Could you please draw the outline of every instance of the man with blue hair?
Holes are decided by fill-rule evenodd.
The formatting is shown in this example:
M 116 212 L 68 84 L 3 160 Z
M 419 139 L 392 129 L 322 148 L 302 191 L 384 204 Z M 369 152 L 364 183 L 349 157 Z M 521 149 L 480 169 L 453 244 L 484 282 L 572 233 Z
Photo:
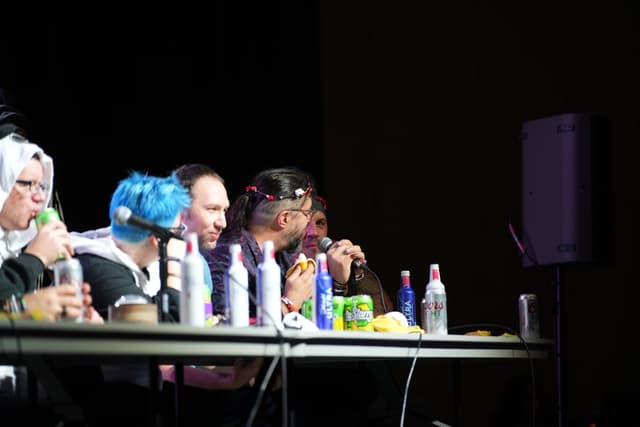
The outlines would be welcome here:
M 153 303 L 159 298 L 160 284 L 159 275 L 149 273 L 147 268 L 159 260 L 159 238 L 148 231 L 131 225 L 118 224 L 112 220 L 110 227 L 79 233 L 72 233 L 72 245 L 82 265 L 85 279 L 92 284 L 92 294 L 94 307 L 105 318 L 108 314 L 108 307 L 116 302 L 122 295 L 139 295 Z M 182 210 L 190 205 L 190 196 L 174 174 L 166 177 L 153 176 L 134 171 L 126 178 L 120 181 L 111 199 L 109 213 L 111 218 L 116 208 L 123 206 L 131 210 L 131 213 L 163 227 L 175 230 L 179 229 Z M 180 260 L 184 252 L 184 242 L 171 238 L 166 250 L 169 255 L 167 285 L 167 292 L 169 299 L 169 314 L 173 321 L 179 321 Z
M 92 282 L 93 303 L 98 311 L 106 314 L 110 305 L 123 295 L 138 295 L 158 304 L 161 296 L 159 275 L 149 272 L 158 267 L 160 240 L 147 230 L 128 225 L 122 225 L 113 220 L 110 227 L 81 233 L 71 233 L 74 250 L 83 267 L 85 279 Z M 126 412 L 128 424 L 142 425 L 148 422 L 145 401 L 148 397 L 149 369 L 144 365 L 103 365 L 98 383 L 91 383 L 90 374 L 66 380 L 81 403 L 91 426 L 111 426 L 122 421 L 122 414 Z M 221 375 L 213 369 L 209 375 L 202 374 L 194 380 L 197 384 L 191 388 L 192 371 L 206 371 L 189 367 L 185 372 L 183 425 L 200 425 L 208 419 L 242 419 L 246 417 L 255 392 L 248 384 L 262 366 L 262 359 L 251 359 L 246 366 L 238 360 L 233 377 Z M 134 172 L 120 182 L 112 196 L 109 212 L 112 219 L 115 210 L 122 206 L 130 209 L 132 214 L 178 233 L 183 211 L 192 204 L 189 193 L 174 173 L 167 177 L 159 177 Z M 185 252 L 185 242 L 171 238 L 167 245 L 168 264 L 167 291 L 171 320 L 179 321 L 180 261 Z M 175 417 L 173 402 L 173 379 L 169 378 L 163 385 L 158 409 L 166 420 Z M 173 367 L 163 364 L 162 372 Z M 215 389 L 225 390 L 213 395 Z M 86 394 L 87 389 L 96 390 Z M 227 392 L 238 389 L 234 394 Z M 112 406 L 105 406 L 107 400 Z

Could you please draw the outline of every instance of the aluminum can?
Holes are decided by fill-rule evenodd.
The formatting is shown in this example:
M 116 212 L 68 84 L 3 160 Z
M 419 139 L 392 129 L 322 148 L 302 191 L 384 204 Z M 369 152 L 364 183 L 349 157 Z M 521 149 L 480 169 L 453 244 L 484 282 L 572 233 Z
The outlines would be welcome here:
M 313 320 L 313 302 L 312 298 L 307 298 L 309 299 L 304 300 L 301 307 L 300 311 L 303 316 L 304 317 L 309 320 Z
M 327 261 L 325 253 L 319 253 L 316 257 L 317 272 L 316 277 L 316 281 L 313 293 L 314 317 L 313 321 L 320 330 L 333 330 L 333 280 L 328 271 Z
M 540 338 L 540 330 L 537 295 L 533 294 L 521 294 L 518 299 L 519 313 L 520 335 L 523 339 L 534 338 Z
M 355 323 L 353 320 L 353 297 L 347 296 L 344 300 L 344 316 L 345 330 L 355 330 Z
M 344 330 L 345 328 L 344 314 L 345 314 L 345 296 L 337 296 L 333 295 L 333 330 Z
M 77 296 L 82 302 L 83 296 L 82 292 L 83 278 L 83 272 L 82 267 L 78 259 L 74 258 L 66 260 L 59 260 L 53 265 L 54 281 L 54 285 L 65 284 L 70 284 L 76 286 Z M 74 319 L 77 322 L 83 322 L 84 309 L 83 307 L 82 313 L 78 318 Z
M 353 322 L 355 325 L 355 330 L 362 331 L 374 331 L 373 324 L 373 308 L 374 310 L 372 295 L 364 294 L 353 296 Z
M 423 307 L 425 323 L 424 328 L 428 334 L 448 335 L 447 306 L 447 299 L 444 285 L 440 278 L 440 270 L 438 264 L 430 264 L 430 279 L 426 287 L 425 297 L 423 301 Z
M 409 326 L 413 326 L 416 325 L 416 304 L 415 293 L 411 286 L 410 273 L 407 269 L 406 270 L 401 271 L 401 286 L 397 292 L 397 304 L 401 313 L 406 317 Z
M 44 209 L 38 213 L 35 217 L 35 223 L 38 229 L 39 229 L 45 224 L 52 220 L 61 220 L 58 212 L 54 207 L 50 207 Z

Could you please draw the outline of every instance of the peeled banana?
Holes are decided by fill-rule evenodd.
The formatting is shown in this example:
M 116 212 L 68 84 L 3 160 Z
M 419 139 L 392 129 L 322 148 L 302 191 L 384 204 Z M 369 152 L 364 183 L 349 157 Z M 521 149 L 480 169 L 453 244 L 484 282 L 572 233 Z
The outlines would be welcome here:
M 304 272 L 309 266 L 313 266 L 315 272 L 316 262 L 313 258 L 307 258 L 304 253 L 300 253 L 296 260 L 295 264 L 290 267 L 285 274 L 285 278 L 289 278 L 289 277 L 298 265 L 301 269 L 301 272 Z

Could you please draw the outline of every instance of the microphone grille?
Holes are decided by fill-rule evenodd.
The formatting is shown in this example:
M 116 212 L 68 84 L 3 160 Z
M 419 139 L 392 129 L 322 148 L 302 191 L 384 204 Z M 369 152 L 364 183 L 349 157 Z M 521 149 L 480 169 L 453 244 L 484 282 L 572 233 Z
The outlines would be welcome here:
M 113 211 L 113 215 L 112 216 L 115 223 L 119 225 L 126 225 L 132 213 L 130 209 L 124 206 L 119 206 Z
M 318 244 L 318 248 L 319 248 L 321 252 L 326 253 L 333 243 L 332 239 L 328 237 L 324 237 L 319 240 Z

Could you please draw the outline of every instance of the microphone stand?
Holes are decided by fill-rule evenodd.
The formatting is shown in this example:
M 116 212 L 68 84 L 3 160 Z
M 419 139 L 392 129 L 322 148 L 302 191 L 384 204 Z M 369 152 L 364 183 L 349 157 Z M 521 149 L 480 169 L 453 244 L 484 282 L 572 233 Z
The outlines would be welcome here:
M 167 229 L 162 232 L 158 232 L 154 233 L 158 239 L 159 245 L 159 271 L 160 277 L 159 306 L 160 322 L 171 322 L 171 317 L 169 313 L 169 298 L 167 281 L 168 279 L 168 265 L 167 246 L 170 239 L 174 238 L 182 240 L 182 237 L 176 235 Z
M 159 243 L 159 269 L 160 277 L 159 306 L 160 322 L 170 322 L 169 307 L 169 299 L 167 282 L 168 274 L 168 265 L 167 246 L 169 238 L 164 237 L 166 236 L 157 236 Z

